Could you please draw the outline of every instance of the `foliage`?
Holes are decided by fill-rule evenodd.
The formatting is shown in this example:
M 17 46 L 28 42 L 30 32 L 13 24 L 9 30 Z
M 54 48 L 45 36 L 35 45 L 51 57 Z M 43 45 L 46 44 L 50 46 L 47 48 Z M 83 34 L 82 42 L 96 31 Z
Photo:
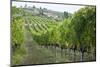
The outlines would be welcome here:
M 96 15 L 95 17 L 96 13 L 95 7 L 86 7 L 79 10 L 79 11 L 75 13 L 71 21 L 71 25 L 72 25 L 74 32 L 75 30 L 76 35 L 75 35 L 79 45 L 80 45 L 80 47 L 84 49 L 88 46 L 92 46 L 95 45 L 95 41 L 96 35 L 95 37 L 96 28 L 95 30 L 96 26 L 95 27 L 96 23 Z
M 20 45 L 23 44 L 24 40 L 24 25 L 23 27 L 24 20 L 20 17 L 15 17 L 17 18 L 12 18 L 12 24 L 11 22 L 12 29 L 11 27 L 12 33 L 12 43 L 13 45 L 18 44 Z
M 34 16 L 30 15 L 27 11 L 27 16 L 29 17 L 25 19 L 21 16 L 15 17 L 12 18 L 12 24 L 11 22 L 12 29 L 11 27 L 12 33 L 12 44 L 14 47 L 17 43 L 17 45 L 22 45 L 24 41 L 24 20 L 28 20 L 25 22 L 27 22 L 26 24 L 30 33 L 32 34 L 33 40 L 37 42 L 39 45 L 46 46 L 51 46 L 49 45 L 55 46 L 59 46 L 59 48 L 63 48 L 62 47 L 66 49 L 67 48 L 75 50 L 73 51 L 78 50 L 82 52 L 82 53 L 94 50 L 95 52 L 96 38 L 96 10 L 95 6 L 88 6 L 83 8 L 82 8 L 72 15 L 68 13 L 64 12 L 65 17 L 64 20 L 65 21 L 60 22 L 62 21 L 55 21 L 53 18 L 52 20 L 48 18 L 39 16 Z M 19 13 L 20 14 L 19 12 L 21 9 L 14 7 L 12 9 L 12 13 L 15 15 Z M 20 61 L 19 60 L 17 57 L 18 57 L 22 58 L 19 56 L 20 54 L 18 50 L 17 50 L 19 54 L 18 56 L 16 51 L 15 56 L 14 59 L 19 61 L 15 61 L 16 63 Z M 43 10 L 44 9 L 40 8 L 40 14 L 43 15 Z M 23 51 L 22 52 L 23 54 Z
M 24 18 L 20 15 L 16 15 L 20 13 L 19 11 L 22 11 L 18 8 L 14 7 L 12 7 L 12 13 L 13 15 L 11 19 L 12 19 L 11 26 L 11 38 L 12 52 L 12 56 L 13 54 L 12 59 L 12 64 L 16 64 L 20 63 L 23 58 L 24 54 L 25 56 L 26 50 L 24 44 L 24 30 L 25 32 L 24 25 Z

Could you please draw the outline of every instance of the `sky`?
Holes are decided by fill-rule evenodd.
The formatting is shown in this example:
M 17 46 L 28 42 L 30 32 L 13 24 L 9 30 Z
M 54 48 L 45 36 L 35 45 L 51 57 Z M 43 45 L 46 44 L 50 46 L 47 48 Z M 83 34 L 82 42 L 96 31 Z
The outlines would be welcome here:
M 73 13 L 83 7 L 85 6 L 79 6 L 69 5 L 55 4 L 51 4 L 39 3 L 35 3 L 21 2 L 12 2 L 12 6 L 20 7 L 20 6 L 24 7 L 26 3 L 28 5 L 26 6 L 31 6 L 32 8 L 33 5 L 38 8 L 42 7 L 43 8 L 47 8 L 47 9 L 61 12 L 67 11 L 68 12 Z
M 80 4 L 84 4 L 95 5 L 96 4 L 96 0 L 22 0 L 25 1 L 36 1 L 49 2 L 58 2 L 62 3 L 60 2 L 65 3 L 69 3 Z
M 66 11 L 72 13 L 73 13 L 80 9 L 81 8 L 86 7 L 84 6 L 80 6 L 76 5 L 78 6 L 74 5 L 76 6 L 72 5 L 68 5 L 58 4 L 52 4 L 40 3 L 36 3 L 22 2 L 12 2 L 12 6 L 18 6 L 16 7 L 25 6 L 26 3 L 28 5 L 26 6 L 31 6 L 32 8 L 33 5 L 38 8 L 43 7 L 41 8 L 46 8 L 52 10 L 62 12 Z M 70 0 L 24 0 L 27 1 L 37 1 L 48 2 L 52 2 L 56 1 L 57 3 L 70 3 L 71 2 L 73 4 L 81 4 L 88 3 L 88 5 L 92 5 L 90 4 L 94 5 L 93 2 L 95 0 L 72 0 L 74 1 Z M 68 2 L 63 2 L 66 1 Z M 60 1 L 61 1 L 62 2 L 60 2 Z M 78 3 L 75 3 L 76 2 Z

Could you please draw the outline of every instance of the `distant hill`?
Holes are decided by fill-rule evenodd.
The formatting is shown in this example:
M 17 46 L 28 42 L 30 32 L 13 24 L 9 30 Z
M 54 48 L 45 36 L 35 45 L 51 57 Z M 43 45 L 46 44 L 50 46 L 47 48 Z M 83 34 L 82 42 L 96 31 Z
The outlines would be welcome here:
M 24 7 L 24 10 L 27 12 L 31 13 L 33 15 L 46 16 L 44 17 L 52 18 L 59 21 L 59 20 L 63 20 L 64 16 L 64 12 L 61 12 L 50 10 L 46 8 L 43 8 L 39 7 L 41 8 L 37 8 L 34 6 L 32 7 Z M 70 14 L 70 13 L 69 12 L 69 14 Z

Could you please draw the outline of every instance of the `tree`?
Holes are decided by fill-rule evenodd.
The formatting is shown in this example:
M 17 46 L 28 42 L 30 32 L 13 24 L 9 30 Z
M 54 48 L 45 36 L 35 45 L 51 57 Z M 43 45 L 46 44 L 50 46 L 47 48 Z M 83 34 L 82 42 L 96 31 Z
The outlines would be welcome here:
M 40 6 L 39 13 L 41 15 L 43 15 L 43 10 Z
M 81 56 L 81 61 L 83 61 L 84 52 L 88 50 L 86 49 L 90 49 L 87 47 L 91 47 L 91 46 L 95 48 L 95 33 L 96 29 L 95 28 L 96 20 L 95 16 L 96 18 L 95 14 L 96 16 L 96 11 L 94 6 L 88 6 L 86 7 L 81 9 L 77 12 L 75 13 L 73 17 L 71 22 L 73 26 L 74 32 L 75 30 L 76 36 L 75 34 L 77 41 L 78 39 L 78 43 L 76 44 L 79 44 L 81 53 L 82 53 Z
M 24 8 L 27 8 L 27 4 L 25 4 Z
M 35 9 L 35 5 L 33 5 L 33 9 Z
M 68 12 L 65 12 L 64 10 L 64 18 L 68 18 Z

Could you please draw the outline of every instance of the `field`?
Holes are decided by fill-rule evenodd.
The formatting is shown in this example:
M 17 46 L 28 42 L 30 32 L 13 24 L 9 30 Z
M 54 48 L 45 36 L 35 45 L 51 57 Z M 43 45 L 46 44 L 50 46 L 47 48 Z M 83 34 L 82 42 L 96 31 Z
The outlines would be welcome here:
M 19 65 L 36 64 L 40 64 L 57 63 L 61 63 L 76 62 L 91 61 L 95 61 L 96 59 L 96 10 L 95 6 L 86 6 L 82 8 L 81 8 L 76 12 L 74 14 L 66 12 L 59 12 L 42 8 L 36 8 L 35 6 L 31 8 L 27 7 L 27 5 L 26 4 L 24 8 L 20 7 L 18 8 L 14 6 L 12 6 L 12 12 L 11 33 L 11 37 L 12 55 L 12 65 Z M 37 11 L 37 12 L 34 11 L 38 10 Z

